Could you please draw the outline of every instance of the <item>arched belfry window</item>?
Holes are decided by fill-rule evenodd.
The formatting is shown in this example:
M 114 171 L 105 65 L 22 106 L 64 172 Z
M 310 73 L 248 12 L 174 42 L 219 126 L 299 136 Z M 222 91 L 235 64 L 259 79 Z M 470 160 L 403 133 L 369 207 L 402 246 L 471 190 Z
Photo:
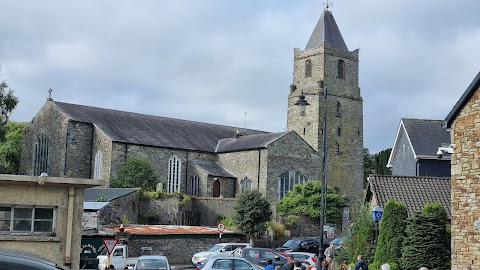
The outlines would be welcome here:
M 345 64 L 343 60 L 339 60 L 338 63 L 337 77 L 340 78 L 344 78 L 345 76 Z
M 200 194 L 200 177 L 196 174 L 190 178 L 190 195 L 193 196 L 199 196 Z
M 250 191 L 251 189 L 251 184 L 252 184 L 251 180 L 247 177 L 246 176 L 241 180 L 240 185 L 240 190 L 241 192 L 246 191 Z
M 312 71 L 312 67 L 311 60 L 307 60 L 305 63 L 305 77 L 311 77 Z
M 49 145 L 49 140 L 47 136 L 42 131 L 36 142 L 34 146 L 33 161 L 33 169 L 32 171 L 34 176 L 39 176 L 42 172 L 48 173 L 48 167 Z
M 340 102 L 337 102 L 336 105 L 336 110 L 335 115 L 337 116 L 341 116 L 341 106 Z
M 167 191 L 170 193 L 175 192 L 180 192 L 181 168 L 181 161 L 177 156 L 173 155 L 169 160 L 168 167 L 168 187 Z
M 280 189 L 279 195 L 279 199 L 283 198 L 288 191 L 292 190 L 294 185 L 298 184 L 302 185 L 306 183 L 306 178 L 300 172 L 295 170 L 296 169 L 291 169 L 286 172 L 282 174 L 281 175 L 279 181 L 280 181 L 279 185 Z
M 95 156 L 94 171 L 93 179 L 101 179 L 102 163 L 102 152 L 100 151 L 99 150 Z

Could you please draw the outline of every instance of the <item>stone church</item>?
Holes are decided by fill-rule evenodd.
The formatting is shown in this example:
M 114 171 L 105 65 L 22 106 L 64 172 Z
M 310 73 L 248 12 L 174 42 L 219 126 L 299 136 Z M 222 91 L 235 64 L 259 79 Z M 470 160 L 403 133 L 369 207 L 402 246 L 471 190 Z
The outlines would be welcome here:
M 193 196 L 233 198 L 240 191 L 247 189 L 257 189 L 273 202 L 281 198 L 296 184 L 301 184 L 311 179 L 320 179 L 322 172 L 322 164 L 326 164 L 326 174 L 328 185 L 337 188 L 351 203 L 360 202 L 362 195 L 363 157 L 363 145 L 362 100 L 358 83 L 358 50 L 349 52 L 330 10 L 324 10 L 305 49 L 294 51 L 294 78 L 288 94 L 288 113 L 287 132 L 276 133 L 176 119 L 54 101 L 50 97 L 25 130 L 20 173 L 27 175 L 39 175 L 43 172 L 56 176 L 102 179 L 107 187 L 129 156 L 143 156 L 149 159 L 166 192 L 182 192 Z M 323 148 L 325 137 L 327 148 Z M 322 162 L 324 152 L 326 159 Z

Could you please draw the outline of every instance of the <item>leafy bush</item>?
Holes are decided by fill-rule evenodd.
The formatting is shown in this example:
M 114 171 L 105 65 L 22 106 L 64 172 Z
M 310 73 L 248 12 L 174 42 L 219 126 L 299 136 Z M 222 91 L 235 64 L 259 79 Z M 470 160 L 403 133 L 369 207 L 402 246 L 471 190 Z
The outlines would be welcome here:
M 157 176 L 151 165 L 150 161 L 146 157 L 136 156 L 134 157 L 128 157 L 125 163 L 110 183 L 110 187 L 123 188 L 140 188 L 145 191 L 155 191 L 156 185 L 159 181 Z
M 274 240 L 280 240 L 285 238 L 285 233 L 286 229 L 284 225 L 280 223 L 274 222 L 276 221 L 270 221 L 272 222 L 267 222 L 267 227 L 272 231 L 274 236 Z
M 234 209 L 236 210 L 235 221 L 238 230 L 250 238 L 250 243 L 253 243 L 253 239 L 262 236 L 266 230 L 266 224 L 271 218 L 272 213 L 270 204 L 259 191 L 254 190 L 252 191 L 248 191 L 242 192 L 236 200 Z

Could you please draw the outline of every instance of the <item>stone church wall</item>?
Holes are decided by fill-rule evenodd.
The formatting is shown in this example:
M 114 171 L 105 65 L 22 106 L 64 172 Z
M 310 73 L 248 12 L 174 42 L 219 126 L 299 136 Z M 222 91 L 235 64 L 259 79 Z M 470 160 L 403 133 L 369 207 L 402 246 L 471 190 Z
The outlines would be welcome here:
M 235 198 L 214 198 L 200 197 L 196 197 L 192 199 L 193 203 L 193 210 L 196 216 L 196 220 L 198 225 L 207 226 L 216 226 L 218 223 L 218 217 L 222 216 L 225 217 L 233 217 L 235 210 L 234 212 Z
M 93 178 L 94 174 L 95 162 L 95 158 L 98 152 L 101 152 L 102 156 L 101 163 L 101 168 L 100 179 L 105 180 L 104 187 L 109 187 L 111 166 L 112 150 L 112 142 L 108 136 L 99 129 L 94 127 L 93 138 L 93 144 L 92 153 L 91 166 L 92 170 L 91 171 L 90 178 Z
M 65 145 L 66 152 L 65 165 L 65 174 L 67 177 L 90 178 L 92 170 L 91 164 L 92 156 L 91 148 L 92 150 L 93 129 L 93 125 L 89 123 L 84 123 L 72 121 L 69 121 L 67 127 L 67 142 Z
M 477 90 L 464 107 L 456 118 L 451 127 L 452 137 L 452 141 L 455 145 L 454 152 L 451 157 L 451 162 L 452 184 L 451 188 L 452 194 L 452 200 L 451 204 L 452 210 L 451 231 L 452 269 L 462 269 L 466 266 L 477 266 L 480 259 L 480 230 L 474 227 L 474 222 L 479 218 L 480 200 L 480 182 L 479 178 L 480 172 L 480 163 L 479 159 L 480 153 L 479 143 L 480 129 L 480 89 Z

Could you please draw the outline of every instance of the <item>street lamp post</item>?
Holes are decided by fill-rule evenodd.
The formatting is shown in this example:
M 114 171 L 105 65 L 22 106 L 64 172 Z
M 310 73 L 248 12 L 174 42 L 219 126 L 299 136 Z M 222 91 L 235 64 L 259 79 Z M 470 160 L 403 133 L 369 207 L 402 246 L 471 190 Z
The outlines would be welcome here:
M 374 240 L 376 244 L 377 243 L 378 233 L 378 223 L 381 219 L 383 214 L 383 208 L 382 208 L 377 205 L 372 210 L 372 217 L 375 223 L 375 228 L 374 230 L 375 236 Z
M 327 88 L 321 80 L 319 83 L 320 88 L 324 88 L 323 95 L 324 99 L 323 114 L 323 146 L 322 161 L 321 190 L 320 213 L 320 226 L 321 232 L 319 252 L 322 256 L 325 250 L 324 245 L 324 226 L 326 223 L 326 215 L 327 193 L 327 180 L 326 168 L 327 160 Z M 297 101 L 294 105 L 300 106 L 302 116 L 305 115 L 305 106 L 311 105 L 305 100 L 305 96 L 302 90 L 302 93 Z M 319 96 L 320 99 L 320 93 Z

